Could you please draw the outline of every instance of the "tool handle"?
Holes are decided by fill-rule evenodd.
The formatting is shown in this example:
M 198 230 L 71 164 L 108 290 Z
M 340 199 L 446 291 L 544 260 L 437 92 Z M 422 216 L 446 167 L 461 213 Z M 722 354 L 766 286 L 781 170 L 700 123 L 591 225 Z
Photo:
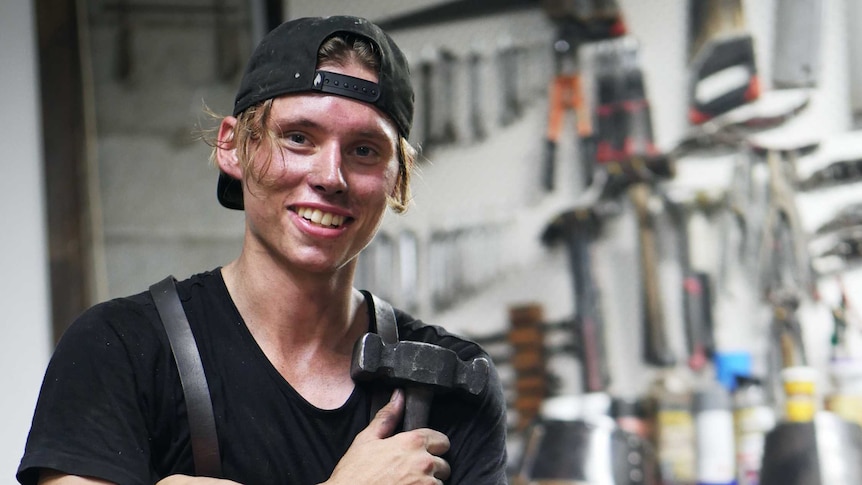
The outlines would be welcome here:
M 685 324 L 688 347 L 689 367 L 696 371 L 701 370 L 707 363 L 713 350 L 711 310 L 709 282 L 709 277 L 706 273 L 689 269 L 684 275 L 683 290 Z
M 405 391 L 405 408 L 403 429 L 406 431 L 427 427 L 429 412 L 430 414 L 430 407 L 433 396 L 433 390 L 425 386 L 410 386 Z
M 542 170 L 542 180 L 543 188 L 547 191 L 553 191 L 555 184 L 555 172 L 557 145 L 555 141 L 548 139 L 550 140 L 546 140 L 544 158 Z
M 580 350 L 578 355 L 581 365 L 583 390 L 588 393 L 605 391 L 610 381 L 604 342 L 605 340 L 599 289 L 593 275 L 591 248 L 598 237 L 598 221 L 594 212 L 578 216 L 570 219 L 567 233 L 570 270 L 573 279 L 575 310 L 575 330 Z
M 638 238 L 641 256 L 641 289 L 643 297 L 644 357 L 649 364 L 662 367 L 669 367 L 675 365 L 675 357 L 669 343 L 665 322 L 660 288 L 661 283 L 659 275 L 659 256 L 653 217 L 648 206 L 652 189 L 647 183 L 636 183 L 629 188 L 629 194 L 637 214 L 638 224 Z

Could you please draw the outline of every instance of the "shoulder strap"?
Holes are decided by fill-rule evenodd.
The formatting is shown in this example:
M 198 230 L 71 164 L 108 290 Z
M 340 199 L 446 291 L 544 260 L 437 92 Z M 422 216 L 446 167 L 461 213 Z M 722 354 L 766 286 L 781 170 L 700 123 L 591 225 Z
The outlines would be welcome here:
M 368 292 L 363 292 L 366 293 L 367 299 L 372 306 L 372 310 L 375 317 L 376 332 L 381 338 L 384 344 L 390 345 L 398 342 L 399 338 L 396 319 L 393 307 L 386 301 Z
M 374 295 L 367 291 L 361 290 L 364 296 L 367 304 L 371 306 L 371 313 L 375 319 L 376 331 L 385 345 L 391 345 L 397 343 L 399 338 L 395 314 L 392 306 L 386 301 Z M 388 401 L 390 397 L 391 391 L 378 386 L 374 391 L 372 396 L 369 420 L 373 418 L 376 414 Z
M 185 398 L 190 432 L 191 445 L 196 475 L 200 476 L 221 477 L 220 454 L 213 410 L 209 391 L 198 348 L 176 289 L 176 281 L 172 275 L 151 286 L 150 291 L 166 331 L 177 366 Z

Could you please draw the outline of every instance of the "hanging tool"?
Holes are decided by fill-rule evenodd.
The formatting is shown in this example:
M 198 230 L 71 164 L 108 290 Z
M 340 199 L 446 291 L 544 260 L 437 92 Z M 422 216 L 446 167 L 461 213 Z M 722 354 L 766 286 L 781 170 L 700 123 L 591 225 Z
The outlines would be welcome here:
M 575 110 L 577 139 L 580 150 L 583 183 L 586 187 L 592 183 L 592 166 L 595 161 L 595 131 L 584 84 L 583 72 L 578 59 L 581 46 L 624 35 L 627 30 L 615 1 L 603 0 L 592 0 L 584 2 L 572 2 L 545 0 L 542 5 L 548 16 L 557 26 L 554 44 L 555 73 L 549 87 L 549 104 L 544 165 L 542 180 L 546 190 L 553 190 L 555 179 L 556 152 L 562 131 L 566 111 Z
M 768 185 L 768 206 L 762 226 L 762 235 L 758 258 L 762 295 L 769 300 L 771 292 L 793 290 L 816 299 L 817 295 L 811 262 L 807 248 L 807 240 L 803 230 L 791 183 L 788 179 L 787 165 L 793 166 L 799 154 L 796 148 L 784 149 L 770 148 L 752 145 L 751 155 L 755 157 L 765 157 L 769 174 Z
M 483 59 L 482 54 L 474 50 L 468 55 L 467 62 L 467 72 L 469 81 L 468 85 L 469 119 L 470 132 L 474 141 L 482 141 L 487 137 L 488 131 L 485 120 L 486 115 L 483 109 L 483 84 L 482 67 Z
M 820 236 L 839 231 L 852 228 L 856 226 L 862 226 L 862 203 L 854 203 L 840 209 L 833 217 L 822 224 L 815 229 L 814 234 Z
M 420 89 L 421 103 L 420 118 L 421 134 L 420 141 L 424 151 L 431 150 L 436 147 L 453 143 L 457 140 L 457 136 L 454 118 L 455 114 L 453 88 L 455 71 L 460 61 L 453 53 L 446 49 L 440 49 L 429 55 L 419 64 Z
M 844 160 L 838 160 L 830 163 L 826 166 L 813 172 L 804 179 L 798 182 L 797 186 L 800 190 L 807 191 L 817 190 L 862 181 L 862 158 L 852 158 Z
M 661 279 L 659 275 L 659 259 L 656 229 L 656 218 L 652 206 L 655 200 L 648 182 L 638 182 L 629 189 L 629 197 L 634 207 L 637 218 L 638 236 L 638 245 L 640 250 L 641 284 L 643 299 L 644 359 L 650 364 L 662 367 L 670 367 L 676 363 L 676 358 L 670 344 L 664 316 Z
M 812 266 L 820 276 L 837 273 L 844 272 L 851 268 L 858 267 L 862 259 L 862 227 L 857 226 L 831 233 L 829 245 L 823 250 L 812 253 Z
M 682 274 L 682 286 L 683 308 L 688 354 L 688 366 L 695 371 L 699 371 L 708 363 L 714 351 L 712 296 L 712 279 L 709 273 L 703 269 L 694 267 L 691 260 L 691 243 L 693 239 L 690 233 L 690 222 L 698 211 L 708 212 L 717 207 L 719 201 L 709 200 L 706 194 L 700 192 L 691 200 L 675 201 L 665 192 L 665 206 L 676 230 L 678 258 Z
M 622 106 L 624 133 L 622 144 L 622 160 L 628 160 L 637 157 L 654 157 L 660 154 L 654 143 L 650 106 L 645 84 L 643 71 L 640 66 L 639 53 L 639 44 L 632 38 L 625 38 L 618 42 L 620 48 L 621 70 L 620 81 L 622 85 L 620 102 Z
M 689 119 L 691 123 L 697 125 L 757 99 L 761 95 L 752 36 L 746 29 L 742 0 L 689 0 L 689 68 L 691 79 L 689 91 Z
M 611 381 L 606 356 L 604 329 L 599 291 L 593 275 L 591 249 L 599 233 L 602 206 L 571 209 L 559 215 L 550 222 L 542 236 L 542 242 L 547 245 L 552 245 L 561 240 L 565 242 L 569 259 L 569 268 L 573 283 L 575 311 L 574 331 L 576 332 L 581 366 L 581 384 L 586 393 L 604 392 Z
M 499 79 L 501 85 L 500 124 L 503 126 L 507 126 L 513 123 L 520 118 L 523 114 L 524 109 L 521 90 L 519 84 L 521 64 L 521 59 L 523 52 L 523 48 L 512 43 L 502 48 L 498 53 Z
M 600 66 L 597 70 L 598 127 L 596 161 L 608 178 L 605 197 L 610 196 L 609 191 L 627 192 L 637 214 L 639 247 L 641 252 L 641 275 L 644 311 L 644 357 L 651 365 L 672 366 L 675 360 L 669 345 L 662 308 L 660 279 L 658 272 L 658 257 L 654 221 L 649 206 L 655 182 L 674 176 L 674 166 L 671 159 L 658 152 L 653 143 L 653 135 L 649 105 L 644 87 L 643 76 L 637 61 L 638 44 L 631 37 L 607 42 L 593 51 Z
M 591 50 L 594 54 L 596 67 L 595 71 L 596 97 L 597 101 L 596 114 L 598 131 L 597 136 L 596 160 L 600 165 L 614 162 L 625 162 L 637 157 L 652 157 L 660 154 L 654 144 L 649 102 L 646 93 L 642 70 L 639 64 L 639 45 L 633 37 L 624 37 L 616 40 L 605 42 Z

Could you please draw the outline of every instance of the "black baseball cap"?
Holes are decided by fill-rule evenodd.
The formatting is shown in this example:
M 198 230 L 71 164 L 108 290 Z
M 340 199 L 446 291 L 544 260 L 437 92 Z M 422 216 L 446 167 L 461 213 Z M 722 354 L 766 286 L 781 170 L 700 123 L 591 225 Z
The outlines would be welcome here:
M 266 100 L 290 93 L 317 92 L 341 95 L 371 104 L 390 117 L 403 137 L 408 138 L 412 125 L 414 102 L 414 96 L 407 58 L 387 33 L 367 19 L 350 16 L 300 18 L 285 22 L 268 33 L 253 51 L 241 81 L 235 100 L 233 115 L 237 116 L 248 108 Z M 317 54 L 320 46 L 328 39 L 339 34 L 350 34 L 360 36 L 372 42 L 379 52 L 380 66 L 377 83 L 317 69 Z M 220 172 L 217 190 L 219 203 L 228 208 L 242 210 L 244 206 L 240 181 Z

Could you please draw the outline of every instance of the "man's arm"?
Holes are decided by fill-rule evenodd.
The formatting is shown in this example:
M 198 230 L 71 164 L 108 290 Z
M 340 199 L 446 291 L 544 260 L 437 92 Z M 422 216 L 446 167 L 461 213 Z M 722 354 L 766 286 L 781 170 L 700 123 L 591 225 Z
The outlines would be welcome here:
M 326 485 L 348 484 L 353 485 L 385 483 L 413 483 L 417 477 L 432 477 L 441 481 L 449 478 L 450 470 L 448 463 L 440 457 L 449 450 L 449 440 L 444 434 L 427 428 L 419 429 L 393 435 L 403 415 L 404 399 L 402 391 L 395 391 L 389 403 L 381 409 L 366 429 L 361 432 L 337 465 Z M 39 485 L 108 485 L 113 483 L 95 478 L 69 475 L 55 470 L 43 469 L 40 474 Z M 159 481 L 157 485 L 241 485 L 236 482 L 206 477 L 194 477 L 183 475 L 174 475 Z
M 107 481 L 95 478 L 70 475 L 54 470 L 46 470 L 41 471 L 38 485 L 116 485 Z M 241 485 L 236 482 L 208 477 L 193 477 L 182 475 L 173 475 L 158 482 L 157 485 L 182 485 L 186 484 L 201 485 L 230 485 L 228 484 Z
M 110 482 L 95 478 L 69 475 L 58 471 L 45 469 L 40 474 L 39 485 L 115 485 Z M 159 481 L 157 485 L 182 485 L 186 484 L 203 485 L 226 485 L 230 484 L 241 485 L 233 481 L 204 477 L 193 477 L 182 475 L 174 475 Z
M 38 484 L 41 485 L 111 485 L 111 482 L 105 481 L 100 479 L 89 477 L 84 477 L 69 475 L 56 470 L 45 469 L 40 472 Z
M 98 305 L 85 312 L 63 335 L 47 368 L 24 453 L 17 475 L 19 482 L 30 485 L 41 483 L 102 483 L 119 483 L 145 485 L 151 480 L 149 414 L 146 405 L 158 405 L 171 399 L 170 391 L 178 377 L 155 373 L 153 369 L 168 369 L 171 357 L 165 350 L 145 311 L 138 302 L 126 298 Z M 169 427 L 177 418 L 171 413 L 165 413 L 156 425 Z

